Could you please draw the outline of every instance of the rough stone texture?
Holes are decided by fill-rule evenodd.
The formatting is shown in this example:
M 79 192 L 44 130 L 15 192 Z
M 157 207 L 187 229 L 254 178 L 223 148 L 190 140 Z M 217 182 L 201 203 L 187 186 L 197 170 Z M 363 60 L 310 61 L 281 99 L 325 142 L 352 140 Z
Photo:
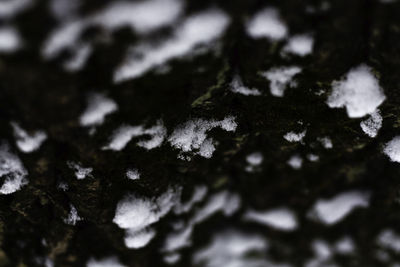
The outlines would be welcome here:
M 125 266 L 165 266 L 160 249 L 178 215 L 170 214 L 154 225 L 158 234 L 146 247 L 136 250 L 126 248 L 123 240 L 125 231 L 112 222 L 118 202 L 129 192 L 148 197 L 156 197 L 172 186 L 182 186 L 182 199 L 189 199 L 196 185 L 207 185 L 209 192 L 228 190 L 240 195 L 243 204 L 234 216 L 224 216 L 219 213 L 194 228 L 191 247 L 181 250 L 182 261 L 172 266 L 192 266 L 191 255 L 210 241 L 213 235 L 228 227 L 236 228 L 263 236 L 269 241 L 268 260 L 300 266 L 313 256 L 311 241 L 320 238 L 332 243 L 345 235 L 352 237 L 357 249 L 353 255 L 334 258 L 338 266 L 390 266 L 376 257 L 379 246 L 376 241 L 380 232 L 388 227 L 400 233 L 400 164 L 389 160 L 382 152 L 384 144 L 400 133 L 400 74 L 400 1 L 386 4 L 371 0 L 331 1 L 327 11 L 306 12 L 307 6 L 320 7 L 321 1 L 285 1 L 186 1 L 185 15 L 216 5 L 231 17 L 231 24 L 218 44 L 218 51 L 169 62 L 170 70 L 165 73 L 150 72 L 136 79 L 117 84 L 113 82 L 113 72 L 123 59 L 128 46 L 142 38 L 127 27 L 115 31 L 110 35 L 99 27 L 92 27 L 85 32 L 85 38 L 95 40 L 94 51 L 83 70 L 73 73 L 62 70 L 61 63 L 67 53 L 47 62 L 40 54 L 42 44 L 57 23 L 47 9 L 49 1 L 39 1 L 7 22 L 17 27 L 24 41 L 23 47 L 19 52 L 0 55 L 0 136 L 20 158 L 28 172 L 29 183 L 16 193 L 0 196 L 0 266 L 43 266 L 45 257 L 52 259 L 56 266 L 84 266 L 90 257 L 101 258 L 116 255 Z M 228 115 L 235 116 L 238 127 L 233 134 L 217 128 L 208 133 L 218 144 L 211 160 L 195 155 L 190 162 L 177 158 L 178 152 L 165 142 L 162 146 L 148 151 L 131 142 L 121 151 L 102 150 L 114 130 L 123 124 L 153 126 L 161 118 L 170 135 L 174 128 L 192 118 L 221 120 Z M 375 139 L 363 134 L 359 123 L 366 118 L 349 119 L 344 109 L 330 109 L 326 103 L 333 80 L 338 80 L 352 68 L 363 63 L 371 67 L 386 95 L 386 101 L 379 107 L 384 123 Z M 265 5 L 277 7 L 291 34 L 311 33 L 315 39 L 314 52 L 306 57 L 282 57 L 281 50 L 286 41 L 271 42 L 265 39 L 251 39 L 245 32 L 245 21 Z M 341 192 L 354 189 L 372 192 L 369 207 L 355 210 L 338 224 L 327 226 L 309 219 L 307 213 L 318 198 L 328 199 Z M 285 205 L 297 214 L 300 228 L 288 233 L 243 221 L 242 214 L 249 208 L 266 210 Z M 118 104 L 118 111 L 108 116 L 91 136 L 90 129 L 79 126 L 79 118 L 86 107 L 86 97 L 93 92 L 104 93 Z M 273 97 L 269 92 L 269 82 L 258 73 L 282 65 L 299 65 L 304 70 L 296 77 L 297 87 L 288 88 L 282 98 Z M 18 151 L 11 124 L 15 120 L 28 132 L 44 129 L 48 138 L 37 151 L 27 154 Z M 230 89 L 231 80 L 238 72 L 247 88 L 256 88 L 263 93 L 259 96 L 247 96 L 233 93 Z M 67 161 L 81 162 L 82 166 L 93 168 L 92 176 L 78 181 Z M 254 152 L 262 152 L 263 160 L 257 171 L 246 172 L 246 156 Z M 108 1 L 85 0 L 78 9 L 79 14 L 87 14 L 104 6 Z M 74 204 L 82 220 L 74 226 L 63 223 L 70 210 L 70 204 Z M 302 142 L 288 143 L 283 137 L 289 131 L 301 132 L 306 128 L 307 132 Z M 300 170 L 295 170 L 286 164 L 295 153 L 305 160 Z M 140 179 L 133 181 L 126 178 L 126 169 L 139 168 Z M 328 135 L 334 144 L 332 149 L 324 149 L 317 139 Z M 154 33 L 156 39 L 170 34 L 171 27 L 165 27 Z M 320 159 L 314 163 L 306 160 L 309 153 L 318 155 Z M 399 255 L 390 250 L 390 263 L 399 260 Z M 60 182 L 68 183 L 69 189 L 64 191 L 57 188 Z

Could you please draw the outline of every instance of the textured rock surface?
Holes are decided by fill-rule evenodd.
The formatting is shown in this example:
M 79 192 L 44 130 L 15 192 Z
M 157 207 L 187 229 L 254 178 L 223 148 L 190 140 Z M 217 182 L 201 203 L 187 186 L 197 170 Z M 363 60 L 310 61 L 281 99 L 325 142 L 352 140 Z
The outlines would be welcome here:
M 117 1 L 71 0 L 7 0 L 0 3 L 0 186 L 23 174 L 26 181 L 16 193 L 0 194 L 0 266 L 255 266 L 400 266 L 400 164 L 392 159 L 399 157 L 394 139 L 400 134 L 400 36 L 400 1 L 345 0 L 329 1 L 214 1 L 154 0 L 121 5 Z M 373 102 L 383 120 L 372 139 L 360 126 L 375 110 L 366 109 L 366 116 L 349 117 L 345 108 L 331 108 L 328 104 L 334 88 L 353 69 L 363 65 L 368 66 L 370 72 L 368 88 L 374 88 L 379 99 Z M 272 96 L 270 81 L 261 75 L 269 70 L 297 66 L 302 70 L 285 82 L 283 97 Z M 116 130 L 124 127 L 135 130 L 121 150 L 103 149 L 109 144 Z M 287 45 L 292 36 L 312 37 L 311 52 L 308 42 L 305 54 L 287 53 Z M 259 20 L 259 27 L 268 26 L 277 38 L 252 36 L 249 27 L 256 14 L 273 17 Z M 133 77 L 118 81 L 116 72 L 127 59 L 143 71 Z M 46 54 L 46 45 L 58 30 L 59 53 Z M 298 141 L 289 142 L 284 136 L 290 133 L 303 135 Z M 31 142 L 29 148 L 22 151 L 17 142 L 22 138 Z M 257 220 L 245 220 L 250 211 L 258 215 Z M 232 88 L 233 81 L 240 81 L 239 88 Z M 33 137 L 41 133 L 40 145 Z M 134 169 L 136 178 L 128 178 Z M 365 85 L 357 81 L 350 86 Z M 360 94 L 364 87 L 354 89 Z

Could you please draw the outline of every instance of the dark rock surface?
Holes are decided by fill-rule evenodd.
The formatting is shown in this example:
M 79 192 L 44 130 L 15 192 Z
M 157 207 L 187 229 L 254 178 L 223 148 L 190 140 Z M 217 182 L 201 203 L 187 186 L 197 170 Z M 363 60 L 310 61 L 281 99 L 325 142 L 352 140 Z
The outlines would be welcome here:
M 256 266 L 276 266 L 272 262 L 289 264 L 285 266 L 398 266 L 400 251 L 381 244 L 377 241 L 383 230 L 389 229 L 400 234 L 400 163 L 392 162 L 383 152 L 384 145 L 400 133 L 400 93 L 400 2 L 386 3 L 371 0 L 335 1 L 324 2 L 318 1 L 209 1 L 185 1 L 182 15 L 174 22 L 143 36 L 126 26 L 110 31 L 99 25 L 90 25 L 79 38 L 90 42 L 92 51 L 81 70 L 71 72 L 63 68 L 63 62 L 71 56 L 70 51 L 64 51 L 52 59 L 43 57 L 43 44 L 60 23 L 48 8 L 52 1 L 37 1 L 11 18 L 3 18 L 1 23 L 18 28 L 23 44 L 17 52 L 0 54 L 0 138 L 21 161 L 28 172 L 28 183 L 15 193 L 0 196 L 0 266 L 43 266 L 52 262 L 57 266 L 85 266 L 90 258 L 100 259 L 114 255 L 125 266 L 168 266 L 161 250 L 168 234 L 173 231 L 173 223 L 190 221 L 193 216 L 213 194 L 226 190 L 240 197 L 239 209 L 228 217 L 219 211 L 194 227 L 190 245 L 179 250 L 180 261 L 171 266 L 203 266 L 192 259 L 196 251 L 210 243 L 215 235 L 229 229 L 257 235 L 268 240 L 269 248 L 247 256 L 265 261 Z M 189 16 L 210 8 L 218 8 L 229 16 L 230 24 L 218 40 L 211 42 L 208 50 L 168 61 L 166 70 L 154 68 L 139 77 L 116 83 L 112 76 L 127 54 L 128 47 L 144 40 L 161 43 Z M 186 202 L 198 185 L 205 185 L 208 191 L 204 199 L 186 214 L 168 213 L 152 225 L 157 234 L 144 248 L 130 250 L 124 243 L 125 231 L 113 222 L 118 202 L 130 193 L 140 197 L 155 198 L 171 188 L 181 191 L 181 201 Z M 332 81 L 339 80 L 360 63 L 370 66 L 387 99 L 378 107 L 384 122 L 375 139 L 365 135 L 359 123 L 369 117 L 349 118 L 344 108 L 331 109 L 326 102 L 332 90 Z M 222 120 L 228 116 L 233 116 L 237 125 L 236 131 L 226 131 L 217 127 L 206 133 L 213 138 L 216 149 L 210 159 L 193 154 L 190 161 L 177 158 L 181 151 L 173 147 L 167 140 L 181 124 L 196 118 Z M 298 34 L 311 34 L 315 42 L 312 53 L 306 57 L 281 55 L 287 40 L 253 39 L 246 32 L 246 22 L 264 7 L 276 7 L 289 30 L 288 37 Z M 338 223 L 327 225 L 309 217 L 309 212 L 318 199 L 330 199 L 347 191 L 368 192 L 370 196 L 368 206 L 354 209 Z M 149 135 L 133 138 L 121 151 L 103 150 L 115 130 L 122 125 L 143 125 L 146 129 L 153 126 L 161 119 L 167 132 L 166 138 L 160 146 L 150 150 L 137 145 L 139 140 L 149 140 Z M 263 211 L 285 206 L 296 215 L 298 227 L 292 231 L 286 231 L 244 220 L 244 214 L 250 209 Z M 116 103 L 119 109 L 106 116 L 103 123 L 93 127 L 83 127 L 79 120 L 94 93 L 100 93 Z M 274 67 L 298 65 L 303 70 L 294 77 L 297 85 L 287 88 L 283 97 L 275 97 L 270 94 L 270 82 L 259 74 Z M 312 265 L 305 265 L 315 257 L 312 242 L 320 239 L 332 245 L 345 235 L 353 240 L 355 249 L 350 255 L 333 255 Z M 41 129 L 48 137 L 39 148 L 31 153 L 23 153 L 18 147 L 11 122 L 16 122 L 31 135 Z M 113 1 L 79 1 L 71 16 L 84 17 L 104 8 Z M 231 92 L 231 81 L 238 74 L 248 88 L 256 88 L 262 93 L 258 96 L 248 96 Z M 78 179 L 66 162 L 75 162 L 94 170 L 84 179 Z M 252 171 L 246 171 L 248 154 L 259 152 L 263 155 L 262 163 Z M 302 142 L 289 142 L 282 137 L 289 132 L 299 133 L 307 130 Z M 65 223 L 73 204 L 82 220 L 73 225 Z M 295 154 L 302 159 L 301 169 L 294 169 L 286 163 Z M 126 170 L 137 167 L 141 178 L 133 181 L 126 178 Z M 318 139 L 329 136 L 334 147 L 326 149 Z M 311 153 L 320 158 L 315 162 L 307 159 Z M 59 189 L 60 182 L 69 186 L 67 190 Z

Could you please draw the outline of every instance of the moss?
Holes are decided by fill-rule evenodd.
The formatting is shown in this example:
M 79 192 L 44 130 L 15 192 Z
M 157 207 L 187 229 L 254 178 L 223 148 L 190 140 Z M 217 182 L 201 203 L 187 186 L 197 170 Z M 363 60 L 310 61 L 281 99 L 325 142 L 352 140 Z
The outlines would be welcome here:
M 217 80 L 216 84 L 210 87 L 206 90 L 206 93 L 194 100 L 191 105 L 192 108 L 196 108 L 200 106 L 205 106 L 211 103 L 211 101 L 210 101 L 212 97 L 214 92 L 218 90 L 223 90 L 223 86 L 227 86 L 227 75 L 230 69 L 230 65 L 229 65 L 227 60 L 224 61 L 223 68 L 218 72 L 217 76 Z

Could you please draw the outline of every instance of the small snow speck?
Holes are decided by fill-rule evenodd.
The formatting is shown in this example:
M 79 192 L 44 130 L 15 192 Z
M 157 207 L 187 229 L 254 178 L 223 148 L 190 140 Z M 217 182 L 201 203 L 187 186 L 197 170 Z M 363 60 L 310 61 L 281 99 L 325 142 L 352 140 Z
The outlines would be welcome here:
M 307 159 L 312 162 L 315 162 L 319 160 L 319 156 L 314 154 L 307 154 Z
M 66 191 L 69 189 L 69 185 L 65 182 L 62 182 L 58 183 L 57 187 L 59 190 Z
M 262 153 L 258 152 L 254 152 L 248 155 L 247 154 L 246 160 L 248 164 L 245 169 L 248 172 L 254 172 L 260 169 L 261 168 L 259 168 L 263 161 L 263 157 Z
M 250 154 L 246 157 L 246 160 L 249 164 L 253 166 L 257 166 L 261 164 L 263 161 L 263 155 L 259 152 L 255 152 Z
M 321 137 L 317 139 L 322 145 L 325 149 L 329 149 L 333 148 L 333 144 L 330 138 L 326 136 L 325 137 Z
M 307 131 L 305 129 L 303 132 L 297 133 L 296 133 L 292 131 L 287 133 L 282 137 L 289 142 L 302 142 L 305 136 Z
M 126 173 L 126 177 L 131 180 L 135 180 L 140 179 L 140 174 L 138 170 L 136 169 L 128 169 Z
M 77 211 L 75 207 L 71 204 L 70 207 L 70 211 L 68 217 L 65 219 L 64 220 L 65 223 L 71 225 L 75 225 L 77 222 L 82 220 L 83 219 L 79 216 Z
M 163 257 L 164 262 L 169 265 L 171 265 L 175 264 L 180 261 L 181 257 L 180 254 L 176 253 L 172 253 L 172 254 L 167 255 Z
M 355 250 L 356 248 L 354 242 L 350 237 L 347 236 L 340 239 L 336 242 L 335 243 L 334 247 L 335 251 L 339 254 L 346 255 L 352 254 Z
M 301 168 L 303 163 L 303 159 L 298 155 L 293 155 L 287 162 L 287 164 L 293 168 L 293 169 L 297 170 Z
M 75 171 L 75 175 L 78 180 L 84 179 L 87 177 L 92 177 L 91 172 L 92 174 L 93 168 L 90 167 L 86 168 L 82 167 L 80 163 L 76 163 L 71 161 L 68 161 L 67 164 L 69 168 Z

